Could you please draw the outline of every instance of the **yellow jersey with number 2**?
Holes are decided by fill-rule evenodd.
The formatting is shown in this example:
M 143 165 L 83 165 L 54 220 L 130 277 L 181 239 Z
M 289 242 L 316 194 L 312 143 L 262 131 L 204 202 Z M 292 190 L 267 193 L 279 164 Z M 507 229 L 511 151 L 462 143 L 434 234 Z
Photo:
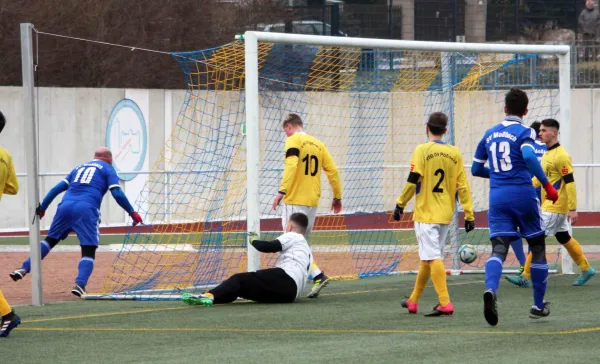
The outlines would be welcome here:
M 419 175 L 417 184 L 412 184 L 410 178 L 397 202 L 398 206 L 405 207 L 416 191 L 416 204 L 413 216 L 414 221 L 432 224 L 449 224 L 455 211 L 455 204 L 457 192 L 465 213 L 465 220 L 474 221 L 473 206 L 469 187 L 464 168 L 463 160 L 460 151 L 457 147 L 442 142 L 432 141 L 417 146 L 413 155 L 410 168 L 411 173 Z

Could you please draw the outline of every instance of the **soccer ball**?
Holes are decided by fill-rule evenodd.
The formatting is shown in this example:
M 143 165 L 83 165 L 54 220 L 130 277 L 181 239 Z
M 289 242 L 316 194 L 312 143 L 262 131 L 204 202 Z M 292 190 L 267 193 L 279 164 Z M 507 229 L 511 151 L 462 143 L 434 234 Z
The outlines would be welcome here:
M 475 261 L 477 257 L 477 253 L 474 247 L 474 246 L 467 244 L 461 246 L 459 250 L 459 254 L 460 260 L 464 263 L 469 264 Z

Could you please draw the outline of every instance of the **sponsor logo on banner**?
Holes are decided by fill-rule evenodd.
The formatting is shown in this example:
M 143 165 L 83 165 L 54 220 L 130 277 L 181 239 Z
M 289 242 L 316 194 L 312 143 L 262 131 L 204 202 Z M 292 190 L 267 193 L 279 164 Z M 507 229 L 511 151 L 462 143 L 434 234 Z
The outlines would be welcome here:
M 113 154 L 113 165 L 118 173 L 120 179 L 124 181 L 129 181 L 135 178 L 142 169 L 147 153 L 147 141 L 148 135 L 146 125 L 142 111 L 134 101 L 129 99 L 122 99 L 114 107 L 108 120 L 106 136 L 106 144 L 111 150 Z

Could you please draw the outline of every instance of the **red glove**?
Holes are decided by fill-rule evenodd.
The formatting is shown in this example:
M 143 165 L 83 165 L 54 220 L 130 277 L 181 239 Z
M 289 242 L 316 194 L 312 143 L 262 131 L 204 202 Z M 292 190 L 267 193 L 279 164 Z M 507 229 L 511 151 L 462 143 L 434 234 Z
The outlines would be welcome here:
M 543 187 L 546 192 L 546 196 L 544 197 L 548 200 L 551 200 L 554 204 L 558 199 L 558 193 L 551 183 L 549 182 L 547 182 Z
M 133 220 L 133 226 L 135 226 L 138 224 L 143 223 L 142 218 L 138 212 L 134 211 L 135 212 L 130 213 L 130 216 Z
M 46 210 L 42 209 L 41 204 L 38 204 L 37 209 L 36 207 L 36 212 L 35 212 L 37 216 L 41 219 L 45 216 L 45 211 Z

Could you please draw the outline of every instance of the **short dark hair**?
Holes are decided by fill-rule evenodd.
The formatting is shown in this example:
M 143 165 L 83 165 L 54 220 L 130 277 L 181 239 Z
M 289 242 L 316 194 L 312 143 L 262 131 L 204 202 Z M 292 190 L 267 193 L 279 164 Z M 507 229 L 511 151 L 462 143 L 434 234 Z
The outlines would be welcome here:
M 427 124 L 430 132 L 435 135 L 443 135 L 448 123 L 448 119 L 447 115 L 441 112 L 433 112 L 429 117 Z
M 541 124 L 542 123 L 538 121 L 534 121 L 530 126 L 535 132 L 537 137 L 539 135 Z
M 508 114 L 517 116 L 522 117 L 527 109 L 529 100 L 527 95 L 524 91 L 517 88 L 513 88 L 505 95 L 505 105 Z
M 294 213 L 290 216 L 289 221 L 294 223 L 299 229 L 303 235 L 306 231 L 308 227 L 309 222 L 308 221 L 308 217 L 304 213 L 298 212 Z
M 0 134 L 4 128 L 6 124 L 6 120 L 3 114 L 2 113 L 1 111 L 0 114 Z
M 282 125 L 284 128 L 289 124 L 296 126 L 304 127 L 303 126 L 303 122 L 299 115 L 298 115 L 294 113 L 290 113 L 284 120 Z
M 560 125 L 558 121 L 554 119 L 544 119 L 543 121 L 542 119 L 541 125 L 543 125 L 547 127 L 550 127 L 554 128 L 558 130 L 560 129 Z

